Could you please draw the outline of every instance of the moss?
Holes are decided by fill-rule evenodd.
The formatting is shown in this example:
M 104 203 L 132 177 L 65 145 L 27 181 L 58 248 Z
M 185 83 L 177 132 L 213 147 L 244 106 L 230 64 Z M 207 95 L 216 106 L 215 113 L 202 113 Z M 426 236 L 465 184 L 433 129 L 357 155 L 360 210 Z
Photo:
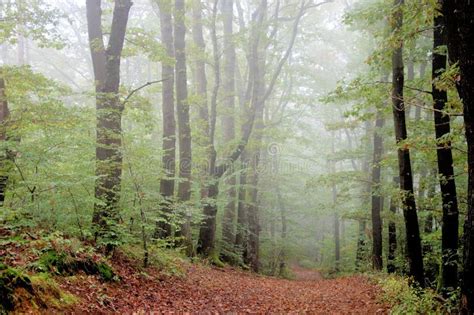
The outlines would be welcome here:
M 66 261 L 67 256 L 66 253 L 59 253 L 54 250 L 49 250 L 43 254 L 40 258 L 38 262 L 38 266 L 40 271 L 44 271 L 55 272 L 59 274 L 67 273 L 70 268 Z
M 82 271 L 89 275 L 99 275 L 103 281 L 111 281 L 115 278 L 115 274 L 112 268 L 104 262 L 96 262 L 89 257 L 83 258 L 79 258 L 73 257 L 64 252 L 59 253 L 54 250 L 47 250 L 40 258 L 37 264 L 39 270 L 44 272 L 45 271 L 61 275 L 66 275 L 70 276 Z
M 14 294 L 16 289 L 22 288 L 31 293 L 33 292 L 31 281 L 29 277 L 19 270 L 12 268 L 2 264 L 2 270 L 0 274 L 0 300 L 1 302 L 0 313 L 2 313 L 13 310 L 15 305 L 15 298 Z
M 115 275 L 111 267 L 104 263 L 98 263 L 97 265 L 97 269 L 98 273 L 103 280 L 107 281 L 111 281 L 114 279 Z
M 225 267 L 225 264 L 220 260 L 219 256 L 219 252 L 217 250 L 213 250 L 210 255 L 210 263 L 216 266 L 221 268 Z
M 49 274 L 45 273 L 40 273 L 31 277 L 31 281 L 33 285 L 35 291 L 36 299 L 41 301 L 39 304 L 51 307 L 59 308 L 63 309 L 74 304 L 78 301 L 78 298 L 71 294 L 63 291 Z

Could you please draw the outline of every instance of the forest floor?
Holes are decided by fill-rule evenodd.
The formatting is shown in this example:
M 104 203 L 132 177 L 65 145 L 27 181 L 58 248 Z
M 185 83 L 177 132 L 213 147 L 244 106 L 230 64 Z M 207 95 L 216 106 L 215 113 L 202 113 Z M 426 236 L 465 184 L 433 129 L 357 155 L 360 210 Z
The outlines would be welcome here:
M 112 284 L 102 283 L 91 277 L 85 277 L 73 283 L 64 282 L 61 287 L 83 298 L 78 309 L 83 312 L 148 313 L 154 311 L 164 312 L 235 313 L 300 313 L 323 314 L 388 314 L 388 307 L 378 302 L 377 298 L 378 288 L 364 277 L 360 276 L 343 277 L 334 279 L 323 279 L 318 272 L 301 268 L 294 270 L 296 280 L 289 280 L 263 276 L 232 268 L 220 268 L 198 265 L 189 265 L 183 277 L 162 277 L 151 273 L 147 275 L 135 273 L 128 265 L 120 265 L 121 282 Z
M 108 313 L 131 314 L 140 314 L 154 312 L 169 313 L 285 313 L 338 314 L 387 314 L 389 307 L 379 302 L 380 289 L 365 277 L 357 275 L 324 280 L 319 272 L 292 265 L 293 280 L 264 276 L 230 267 L 221 268 L 179 260 L 173 276 L 155 267 L 141 268 L 139 261 L 132 259 L 120 252 L 112 259 L 105 260 L 89 246 L 91 254 L 85 254 L 89 251 L 86 246 L 74 253 L 73 241 L 56 237 L 47 239 L 37 237 L 29 233 L 14 236 L 7 233 L 1 233 L 0 251 L 1 273 L 4 277 L 8 270 L 18 270 L 13 273 L 17 282 L 19 274 L 30 278 L 34 289 L 28 284 L 22 286 L 27 290 L 14 291 L 15 311 L 23 313 L 84 313 L 103 314 Z M 91 261 L 106 261 L 113 269 L 116 281 L 104 281 L 99 274 L 80 271 L 71 274 L 71 269 L 66 269 L 66 274 L 58 272 L 69 262 Z M 44 262 L 50 262 L 49 275 L 36 269 Z M 52 257 L 57 259 L 46 261 L 44 257 Z M 2 280 L 13 283 L 10 277 Z M 57 256 L 50 256 L 53 249 Z M 58 260 L 63 256 L 68 258 L 62 261 Z M 0 286 L 0 293 L 11 294 L 2 291 Z M 73 266 L 85 266 L 77 263 Z

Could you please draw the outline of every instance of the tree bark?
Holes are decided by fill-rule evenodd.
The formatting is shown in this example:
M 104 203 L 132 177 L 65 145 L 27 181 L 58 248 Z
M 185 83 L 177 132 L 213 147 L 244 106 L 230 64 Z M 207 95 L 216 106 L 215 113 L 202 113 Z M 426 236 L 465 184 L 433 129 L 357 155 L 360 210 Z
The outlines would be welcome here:
M 401 29 L 403 22 L 403 15 L 402 11 L 404 4 L 404 0 L 394 0 L 393 26 L 393 32 L 398 36 L 397 45 L 394 49 L 392 55 L 392 98 L 394 123 L 396 140 L 398 147 L 398 156 L 401 194 L 403 194 L 402 199 L 402 205 L 405 221 L 407 249 L 407 255 L 409 266 L 409 273 L 420 286 L 424 286 L 424 281 L 423 262 L 419 226 L 413 189 L 413 179 L 410 158 L 410 153 L 408 147 L 402 146 L 402 142 L 407 139 L 407 133 L 405 117 L 405 109 L 403 95 L 404 82 L 403 49 L 403 41 L 401 38 Z
M 237 225 L 235 243 L 235 250 L 244 257 L 248 256 L 247 255 L 247 246 L 246 248 L 247 240 L 247 233 L 248 227 L 246 209 L 245 199 L 246 187 L 246 163 L 247 159 L 244 151 L 241 157 L 241 172 L 239 180 L 238 198 L 237 207 Z
M 163 238 L 172 236 L 171 220 L 171 216 L 173 209 L 172 202 L 173 204 L 175 185 L 174 181 L 175 173 L 176 145 L 176 127 L 174 103 L 174 46 L 172 16 L 172 4 L 171 0 L 158 0 L 161 35 L 161 39 L 166 51 L 166 55 L 169 60 L 163 61 L 161 65 L 163 81 L 162 92 L 162 111 L 163 119 L 162 152 L 163 176 L 160 181 L 160 193 L 163 199 L 161 206 L 161 210 L 163 215 L 162 220 L 158 220 L 155 235 L 156 237 Z
M 8 104 L 5 91 L 5 81 L 3 75 L 3 70 L 4 69 L 0 68 L 0 141 L 2 142 L 7 140 L 7 125 L 10 113 L 9 111 Z M 5 198 L 5 193 L 8 180 L 8 166 L 9 154 L 8 150 L 4 150 L 4 152 L 1 152 L 0 161 L 0 208 L 2 208 L 4 204 Z
M 96 178 L 95 196 L 98 201 L 94 206 L 93 222 L 96 227 L 96 238 L 108 234 L 119 219 L 118 206 L 120 198 L 122 168 L 121 141 L 121 122 L 123 106 L 119 99 L 118 91 L 120 82 L 120 63 L 130 8 L 132 4 L 130 0 L 116 0 L 114 5 L 112 22 L 109 40 L 106 51 L 104 47 L 101 20 L 102 13 L 100 0 L 86 0 L 89 41 L 95 79 L 96 93 L 96 113 L 97 119 L 96 142 Z M 116 238 L 115 232 L 106 237 Z
M 371 175 L 369 171 L 369 155 L 370 147 L 369 140 L 366 140 L 365 143 L 365 151 L 364 158 L 362 164 L 362 173 L 366 182 L 363 186 L 361 196 L 361 207 L 364 208 L 369 205 L 372 186 L 371 179 Z M 356 263 L 355 261 L 356 269 L 359 271 L 362 265 L 365 264 L 366 248 L 367 245 L 366 234 L 367 221 L 364 214 L 363 217 L 358 220 L 358 235 L 356 255 Z M 365 123 L 365 135 L 367 139 L 369 139 L 369 133 L 371 128 L 371 124 L 368 120 Z
M 255 272 L 259 272 L 259 235 L 260 231 L 259 216 L 258 184 L 259 180 L 259 171 L 258 171 L 261 155 L 261 147 L 264 127 L 263 118 L 263 106 L 261 106 L 254 116 L 256 116 L 255 129 L 253 140 L 253 145 L 255 149 L 250 151 L 250 162 L 251 166 L 250 171 L 247 176 L 250 186 L 248 189 L 248 202 L 246 210 L 249 228 L 248 241 L 248 253 L 247 258 L 251 268 Z M 260 96 L 261 97 L 264 86 L 264 68 L 265 60 L 259 52 L 255 68 L 255 78 L 252 95 L 252 102 L 261 102 Z
M 249 108 L 247 119 L 242 126 L 242 134 L 239 142 L 231 153 L 227 157 L 222 164 L 215 165 L 216 158 L 215 148 L 213 152 L 210 165 L 210 173 L 213 180 L 218 181 L 231 165 L 240 157 L 248 142 L 253 129 L 258 112 L 263 111 L 263 106 L 264 102 L 252 99 L 250 109 Z M 204 211 L 209 213 L 210 217 L 201 226 L 198 244 L 198 253 L 208 255 L 213 252 L 215 240 L 216 222 L 217 205 L 215 200 L 208 197 L 209 204 L 204 206 Z M 220 79 L 218 68 L 219 61 L 217 49 L 217 39 L 214 26 L 212 34 L 214 53 L 215 72 L 216 82 L 211 107 L 211 111 L 214 112 L 211 116 L 210 132 L 211 146 L 213 148 L 215 128 L 215 113 L 218 84 Z M 259 30 L 263 23 L 265 15 L 267 2 L 262 1 L 254 15 L 255 28 L 250 40 L 253 53 L 253 59 L 257 61 L 258 55 L 258 48 L 260 45 L 260 33 L 255 30 Z M 214 1 L 214 25 L 217 4 L 217 0 Z M 211 186 L 211 191 L 215 188 Z M 216 208 L 211 211 L 211 207 Z M 256 79 L 251 78 L 252 82 Z
M 191 181 L 192 161 L 191 138 L 191 133 L 189 113 L 187 78 L 185 43 L 186 26 L 185 25 L 185 16 L 186 12 L 184 0 L 175 0 L 174 21 L 174 46 L 176 62 L 175 69 L 176 101 L 176 105 L 179 141 L 179 170 L 178 174 L 180 179 L 178 186 L 177 198 L 183 208 L 183 212 L 181 228 L 177 233 L 177 236 L 182 238 L 181 242 L 185 247 L 188 255 L 193 254 L 190 225 L 190 218 L 188 214 L 187 205 L 191 196 Z
M 442 113 L 445 108 L 448 99 L 447 92 L 436 88 L 436 82 L 446 68 L 447 62 L 447 56 L 438 52 L 441 46 L 446 45 L 446 33 L 443 16 L 439 15 L 434 18 L 433 45 L 432 76 L 432 93 L 434 105 L 434 113 L 435 131 L 437 142 L 437 151 L 438 169 L 442 201 L 443 214 L 442 223 L 442 286 L 445 293 L 457 288 L 458 256 L 457 252 L 458 248 L 458 232 L 459 224 L 458 220 L 459 214 L 457 199 L 453 165 L 453 158 L 451 148 L 451 141 L 443 138 L 450 134 L 450 116 Z
M 372 177 L 372 206 L 371 210 L 372 226 L 372 235 L 373 239 L 372 248 L 372 265 L 375 270 L 382 270 L 383 265 L 382 254 L 382 221 L 381 217 L 382 199 L 380 190 L 381 178 L 381 168 L 380 164 L 382 160 L 383 148 L 383 139 L 380 133 L 384 125 L 385 121 L 382 110 L 377 110 L 373 140 L 373 154 Z
M 473 1 L 446 0 L 442 4 L 442 12 L 445 19 L 448 37 L 448 49 L 450 61 L 458 63 L 459 69 L 459 76 L 457 77 L 456 84 L 459 95 L 463 103 L 464 121 L 468 152 L 468 182 L 467 205 L 467 213 L 464 225 L 463 246 L 463 270 L 461 278 L 461 313 L 468 314 L 474 314 L 474 58 L 474 5 Z
M 387 273 L 395 273 L 396 271 L 395 261 L 396 255 L 397 243 L 396 224 L 394 220 L 390 218 L 388 225 L 388 246 L 387 269 Z M 397 210 L 397 203 L 393 195 L 390 199 L 389 211 L 390 210 L 392 216 L 396 216 Z M 399 177 L 393 177 L 393 183 L 396 188 L 399 184 Z
M 200 228 L 197 250 L 199 254 L 207 256 L 213 256 L 212 258 L 217 260 L 217 254 L 215 250 L 216 218 L 217 214 L 217 197 L 219 193 L 219 178 L 223 175 L 216 173 L 216 163 L 217 155 L 214 143 L 216 126 L 217 106 L 217 99 L 220 86 L 220 57 L 218 48 L 216 24 L 218 0 L 214 0 L 212 15 L 211 35 L 213 51 L 214 81 L 214 85 L 211 100 L 211 111 L 208 123 L 209 129 L 209 147 L 208 156 L 209 162 L 208 177 L 208 181 L 206 189 L 207 200 L 205 202 L 203 210 L 204 218 Z M 202 38 L 201 49 L 205 43 Z
M 334 228 L 334 241 L 335 249 L 334 247 L 335 253 L 335 265 L 334 267 L 336 271 L 339 271 L 340 265 L 340 228 L 339 215 L 337 209 L 337 188 L 335 182 L 333 178 L 332 187 L 332 202 L 334 214 L 334 222 L 333 220 Z M 331 176 L 335 176 L 336 170 L 336 162 L 333 160 L 329 161 L 330 167 Z M 331 150 L 332 158 L 334 158 L 335 152 L 335 141 L 336 139 L 333 131 L 332 137 Z
M 224 33 L 224 74 L 223 87 L 224 99 L 223 103 L 224 107 L 224 114 L 222 118 L 222 123 L 224 131 L 223 140 L 226 143 L 233 142 L 235 135 L 235 123 L 234 119 L 235 99 L 235 71 L 236 57 L 234 40 L 233 35 L 233 0 L 222 0 L 223 31 Z M 235 240 L 235 203 L 236 191 L 235 187 L 236 181 L 235 175 L 230 174 L 230 176 L 225 183 L 230 186 L 226 193 L 228 201 L 225 207 L 224 212 L 222 231 L 222 237 L 224 253 L 222 256 L 225 261 L 230 261 L 230 257 L 225 252 L 233 252 Z
M 277 195 L 280 211 L 281 225 L 281 249 L 279 255 L 279 272 L 280 276 L 284 275 L 286 271 L 286 260 L 287 252 L 286 254 L 287 222 L 287 210 L 283 200 L 281 192 L 279 186 L 277 186 Z

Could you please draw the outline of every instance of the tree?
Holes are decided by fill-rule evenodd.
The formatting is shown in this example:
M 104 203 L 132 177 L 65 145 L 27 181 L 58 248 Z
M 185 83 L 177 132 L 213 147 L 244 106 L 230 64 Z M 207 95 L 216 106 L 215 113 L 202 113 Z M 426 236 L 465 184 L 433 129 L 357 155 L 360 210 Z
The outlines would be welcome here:
M 408 262 L 409 264 L 409 273 L 420 286 L 424 286 L 424 281 L 423 262 L 419 226 L 413 189 L 413 179 L 411 167 L 409 148 L 402 143 L 408 138 L 405 119 L 405 108 L 403 96 L 404 84 L 403 45 L 403 40 L 400 36 L 401 29 L 403 22 L 403 12 L 404 0 L 395 0 L 394 4 L 392 20 L 392 28 L 393 32 L 396 37 L 396 43 L 392 53 L 392 104 L 396 142 L 398 146 L 398 159 L 402 205 L 405 221 Z
M 10 115 L 5 90 L 5 81 L 3 75 L 3 69 L 0 68 L 0 143 L 7 140 L 6 130 L 6 126 Z M 2 150 L 0 158 L 0 169 L 2 173 L 0 175 L 0 207 L 3 207 L 4 202 L 5 198 L 5 192 L 7 184 L 8 178 L 7 169 L 8 157 L 9 153 L 8 150 Z
M 337 205 L 337 189 L 335 179 L 333 179 L 331 187 L 332 195 L 332 205 L 334 209 L 334 222 L 333 220 L 334 228 L 333 232 L 334 234 L 335 265 L 334 267 L 336 271 L 339 271 L 340 265 L 340 225 L 339 214 L 336 209 Z M 335 157 L 335 143 L 336 139 L 333 131 L 332 133 L 331 152 L 333 156 L 332 159 L 336 158 Z M 336 160 L 330 160 L 329 163 L 330 169 L 333 176 L 336 174 Z
M 179 234 L 182 238 L 187 249 L 189 255 L 192 251 L 192 245 L 190 225 L 190 220 L 187 214 L 186 203 L 190 200 L 191 194 L 191 179 L 192 161 L 191 138 L 191 132 L 189 114 L 186 61 L 185 40 L 186 29 L 185 22 L 185 0 L 175 0 L 174 21 L 174 45 L 176 61 L 175 69 L 176 87 L 176 107 L 178 124 L 179 146 L 179 173 L 180 181 L 178 184 L 177 200 L 183 204 L 185 213 Z
M 380 189 L 381 179 L 381 168 L 380 164 L 382 160 L 383 146 L 383 139 L 380 133 L 385 121 L 381 110 L 377 110 L 373 140 L 373 154 L 372 177 L 372 213 L 371 211 L 372 219 L 372 235 L 373 239 L 372 248 L 372 265 L 375 270 L 382 270 L 383 265 L 382 258 L 382 222 L 381 215 L 382 201 Z
M 458 248 L 458 207 L 453 165 L 453 159 L 449 137 L 450 133 L 450 116 L 444 112 L 447 101 L 447 91 L 438 89 L 436 85 L 447 65 L 447 56 L 439 50 L 446 45 L 446 32 L 444 24 L 444 19 L 439 11 L 434 18 L 433 43 L 432 76 L 432 92 L 434 113 L 435 131 L 437 142 L 437 151 L 438 170 L 441 192 L 443 213 L 442 222 L 442 286 L 446 293 L 450 288 L 453 289 L 457 288 L 458 256 L 457 252 Z
M 176 149 L 176 128 L 174 104 L 174 46 L 172 16 L 172 4 L 170 0 L 160 0 L 158 2 L 160 19 L 161 37 L 163 44 L 165 47 L 168 60 L 162 61 L 162 76 L 164 79 L 163 83 L 162 98 L 163 131 L 162 142 L 162 149 L 163 151 L 162 160 L 164 175 L 160 182 L 160 193 L 164 200 L 161 208 L 165 216 L 157 222 L 157 226 L 155 236 L 161 238 L 166 237 L 170 237 L 172 233 L 170 218 L 173 209 L 171 204 L 174 197 L 174 185 Z
M 392 217 L 388 223 L 388 245 L 387 268 L 387 273 L 394 273 L 396 270 L 395 262 L 397 245 L 397 235 L 396 224 Z M 390 199 L 390 203 L 389 208 L 391 216 L 395 217 L 397 210 L 397 202 L 393 194 Z M 399 185 L 399 177 L 393 177 L 393 186 L 395 187 Z
M 235 137 L 235 121 L 234 117 L 235 105 L 235 77 L 236 55 L 233 34 L 233 0 L 223 0 L 221 6 L 223 21 L 224 40 L 223 47 L 224 62 L 223 66 L 223 89 L 224 99 L 223 103 L 224 107 L 224 114 L 222 118 L 222 124 L 224 129 L 223 140 L 227 143 L 233 141 Z M 235 202 L 236 192 L 235 188 L 236 178 L 232 173 L 226 184 L 230 186 L 227 192 L 228 200 L 224 210 L 222 233 L 223 246 L 226 251 L 233 252 L 233 247 L 235 240 L 235 234 L 234 230 L 235 222 L 235 211 L 236 207 Z M 230 260 L 229 253 L 223 253 L 224 260 Z
M 113 224 L 119 221 L 119 205 L 121 185 L 122 165 L 121 143 L 122 145 L 121 133 L 122 129 L 121 120 L 124 107 L 118 96 L 120 80 L 120 63 L 130 8 L 133 3 L 129 0 L 115 0 L 109 40 L 105 50 L 103 37 L 101 0 L 86 0 L 89 42 L 92 60 L 96 91 L 96 114 L 97 118 L 96 141 L 96 175 L 95 196 L 97 201 L 94 206 L 93 222 L 96 226 L 96 236 L 105 236 L 115 240 L 117 234 L 111 229 Z
M 205 255 L 214 255 L 215 243 L 216 221 L 217 207 L 216 200 L 219 190 L 218 181 L 232 164 L 240 157 L 248 142 L 253 129 L 257 113 L 263 110 L 263 103 L 252 101 L 249 110 L 249 114 L 242 127 L 241 139 L 233 150 L 227 157 L 222 164 L 216 165 L 216 153 L 214 145 L 215 122 L 215 111 L 217 99 L 217 92 L 220 82 L 219 61 L 217 49 L 217 37 L 215 31 L 215 22 L 217 11 L 217 0 L 214 2 L 213 17 L 213 28 L 212 32 L 215 75 L 215 84 L 211 104 L 210 133 L 211 157 L 209 165 L 210 181 L 207 191 L 207 195 L 208 201 L 205 203 L 203 211 L 205 218 L 200 229 L 198 244 L 198 253 Z M 257 28 L 261 26 L 263 22 L 263 17 L 262 8 L 266 8 L 266 1 L 262 1 L 254 16 L 256 25 L 253 27 Z M 261 34 L 257 33 L 252 38 L 252 47 L 258 47 Z M 256 58 L 256 49 L 253 53 L 252 58 Z
M 448 38 L 447 40 L 449 57 L 450 61 L 458 65 L 459 69 L 459 74 L 455 81 L 458 92 L 463 104 L 463 112 L 466 141 L 467 139 L 468 177 L 467 208 L 467 213 L 464 225 L 463 246 L 463 270 L 461 278 L 461 313 L 470 314 L 474 313 L 474 67 L 474 18 L 474 3 L 467 1 L 445 0 L 442 4 L 442 13 L 445 19 Z

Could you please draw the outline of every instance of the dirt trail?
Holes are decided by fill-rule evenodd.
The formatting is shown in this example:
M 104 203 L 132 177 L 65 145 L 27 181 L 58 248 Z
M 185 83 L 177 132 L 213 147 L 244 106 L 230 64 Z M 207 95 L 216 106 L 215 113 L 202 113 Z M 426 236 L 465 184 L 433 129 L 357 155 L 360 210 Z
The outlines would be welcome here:
M 188 267 L 187 276 L 182 278 L 167 278 L 159 280 L 153 277 L 134 272 L 125 265 L 120 271 L 122 278 L 121 283 L 111 284 L 103 284 L 91 277 L 82 276 L 73 282 L 63 282 L 62 287 L 82 297 L 82 301 L 78 311 L 97 313 L 139 313 L 155 311 L 167 313 L 171 312 L 242 313 L 299 313 L 322 314 L 384 314 L 388 312 L 387 308 L 376 301 L 377 287 L 370 283 L 365 278 L 358 276 L 327 280 L 323 280 L 318 272 L 296 268 L 295 273 L 298 280 L 287 280 L 261 276 L 230 268 L 221 269 L 192 265 Z
M 323 278 L 319 271 L 312 269 L 306 269 L 295 264 L 290 266 L 291 270 L 295 277 L 295 280 L 302 281 L 315 281 L 322 280 Z

